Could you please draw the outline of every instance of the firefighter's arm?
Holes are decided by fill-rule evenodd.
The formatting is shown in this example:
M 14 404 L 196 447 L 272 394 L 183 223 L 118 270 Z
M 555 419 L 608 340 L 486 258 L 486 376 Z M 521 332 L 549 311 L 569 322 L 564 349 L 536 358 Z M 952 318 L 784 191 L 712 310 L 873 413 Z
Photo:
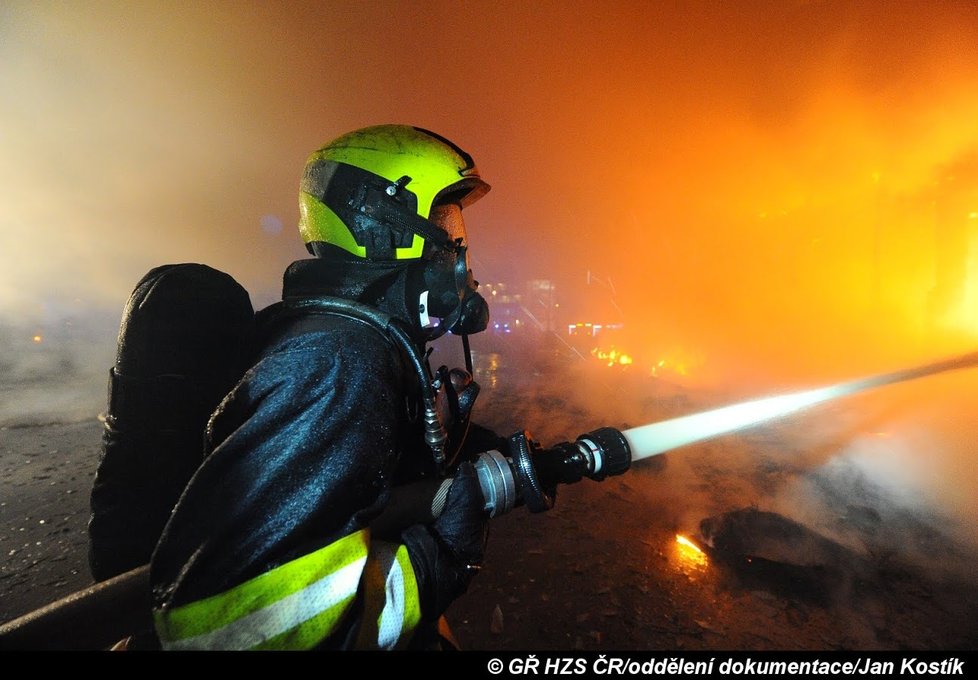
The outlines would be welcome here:
M 371 539 L 369 529 L 358 531 L 216 595 L 178 607 L 158 609 L 155 614 L 156 628 L 165 649 L 306 649 L 325 645 L 366 649 L 392 649 L 406 647 L 419 624 L 434 622 L 465 589 L 482 562 L 489 523 L 473 466 L 465 462 L 456 473 L 442 514 L 432 524 L 411 526 L 402 533 L 402 545 Z

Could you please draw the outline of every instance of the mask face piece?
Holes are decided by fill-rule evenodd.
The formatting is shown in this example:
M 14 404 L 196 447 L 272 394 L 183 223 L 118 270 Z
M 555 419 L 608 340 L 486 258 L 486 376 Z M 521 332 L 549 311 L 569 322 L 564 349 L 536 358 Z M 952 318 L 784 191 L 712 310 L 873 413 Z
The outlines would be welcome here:
M 462 280 L 462 290 L 458 284 L 458 269 L 465 266 L 464 259 L 464 254 L 439 250 L 429 259 L 423 262 L 423 283 L 424 289 L 428 290 L 428 313 L 432 316 L 443 318 L 447 317 L 459 304 L 466 286 L 466 280 Z M 467 280 L 467 271 L 465 275 Z
M 447 329 L 454 334 L 461 335 L 467 335 L 482 332 L 487 328 L 489 320 L 489 309 L 487 301 L 476 291 L 467 291 L 460 304 L 460 313 L 456 322 Z
M 442 332 L 449 331 L 455 334 L 470 334 L 480 332 L 488 326 L 489 312 L 487 301 L 477 292 L 478 285 L 468 267 L 465 226 L 460 205 L 449 203 L 432 207 L 430 220 L 445 230 L 455 247 L 454 253 L 440 248 L 430 254 L 426 261 L 423 275 L 425 288 L 429 291 L 428 300 L 428 314 L 442 319 Z

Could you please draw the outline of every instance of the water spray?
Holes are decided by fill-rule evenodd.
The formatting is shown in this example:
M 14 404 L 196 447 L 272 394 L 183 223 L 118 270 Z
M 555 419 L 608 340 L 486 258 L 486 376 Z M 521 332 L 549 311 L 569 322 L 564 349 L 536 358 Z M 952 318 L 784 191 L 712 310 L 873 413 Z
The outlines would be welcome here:
M 621 431 L 611 428 L 602 428 L 579 436 L 575 442 L 564 442 L 546 450 L 541 449 L 525 431 L 512 436 L 508 441 L 509 457 L 495 451 L 482 454 L 475 464 L 486 501 L 486 508 L 493 517 L 524 503 L 532 513 L 551 508 L 556 485 L 571 483 L 587 478 L 599 481 L 609 476 L 620 475 L 629 469 L 632 462 L 655 456 L 688 445 L 748 428 L 801 411 L 806 408 L 878 387 L 978 365 L 977 352 L 913 368 L 798 392 L 752 400 Z

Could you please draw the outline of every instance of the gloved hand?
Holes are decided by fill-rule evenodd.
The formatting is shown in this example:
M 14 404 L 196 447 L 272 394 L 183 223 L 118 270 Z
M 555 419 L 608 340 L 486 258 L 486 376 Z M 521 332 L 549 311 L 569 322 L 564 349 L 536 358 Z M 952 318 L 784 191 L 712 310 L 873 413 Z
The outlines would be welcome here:
M 448 493 L 444 510 L 435 521 L 427 525 L 416 525 L 403 532 L 401 537 L 409 552 L 418 584 L 424 619 L 433 620 L 442 615 L 451 603 L 466 591 L 471 580 L 482 564 L 488 535 L 488 516 L 484 509 L 485 502 L 476 473 L 471 463 L 460 464 Z

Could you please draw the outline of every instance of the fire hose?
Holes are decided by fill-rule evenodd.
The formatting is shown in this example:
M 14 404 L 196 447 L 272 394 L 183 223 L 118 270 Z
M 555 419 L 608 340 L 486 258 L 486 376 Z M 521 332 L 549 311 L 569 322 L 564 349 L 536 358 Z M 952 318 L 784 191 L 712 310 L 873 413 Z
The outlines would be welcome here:
M 607 426 L 581 435 L 573 442 L 564 442 L 544 450 L 524 431 L 510 436 L 506 452 L 490 451 L 480 454 L 474 464 L 489 515 L 494 518 L 523 504 L 531 512 L 542 512 L 553 507 L 557 485 L 574 483 L 586 478 L 598 481 L 627 472 L 633 462 L 780 418 L 812 406 L 877 387 L 978 365 L 978 351 L 935 363 L 815 389 L 753 400 L 621 431 Z M 105 648 L 135 630 L 151 628 L 151 602 L 148 564 L 78 592 L 0 626 L 0 649 L 82 649 Z M 430 521 L 441 514 L 452 482 L 450 478 L 415 483 L 394 489 L 389 505 L 370 527 L 377 536 L 392 535 L 405 526 Z

